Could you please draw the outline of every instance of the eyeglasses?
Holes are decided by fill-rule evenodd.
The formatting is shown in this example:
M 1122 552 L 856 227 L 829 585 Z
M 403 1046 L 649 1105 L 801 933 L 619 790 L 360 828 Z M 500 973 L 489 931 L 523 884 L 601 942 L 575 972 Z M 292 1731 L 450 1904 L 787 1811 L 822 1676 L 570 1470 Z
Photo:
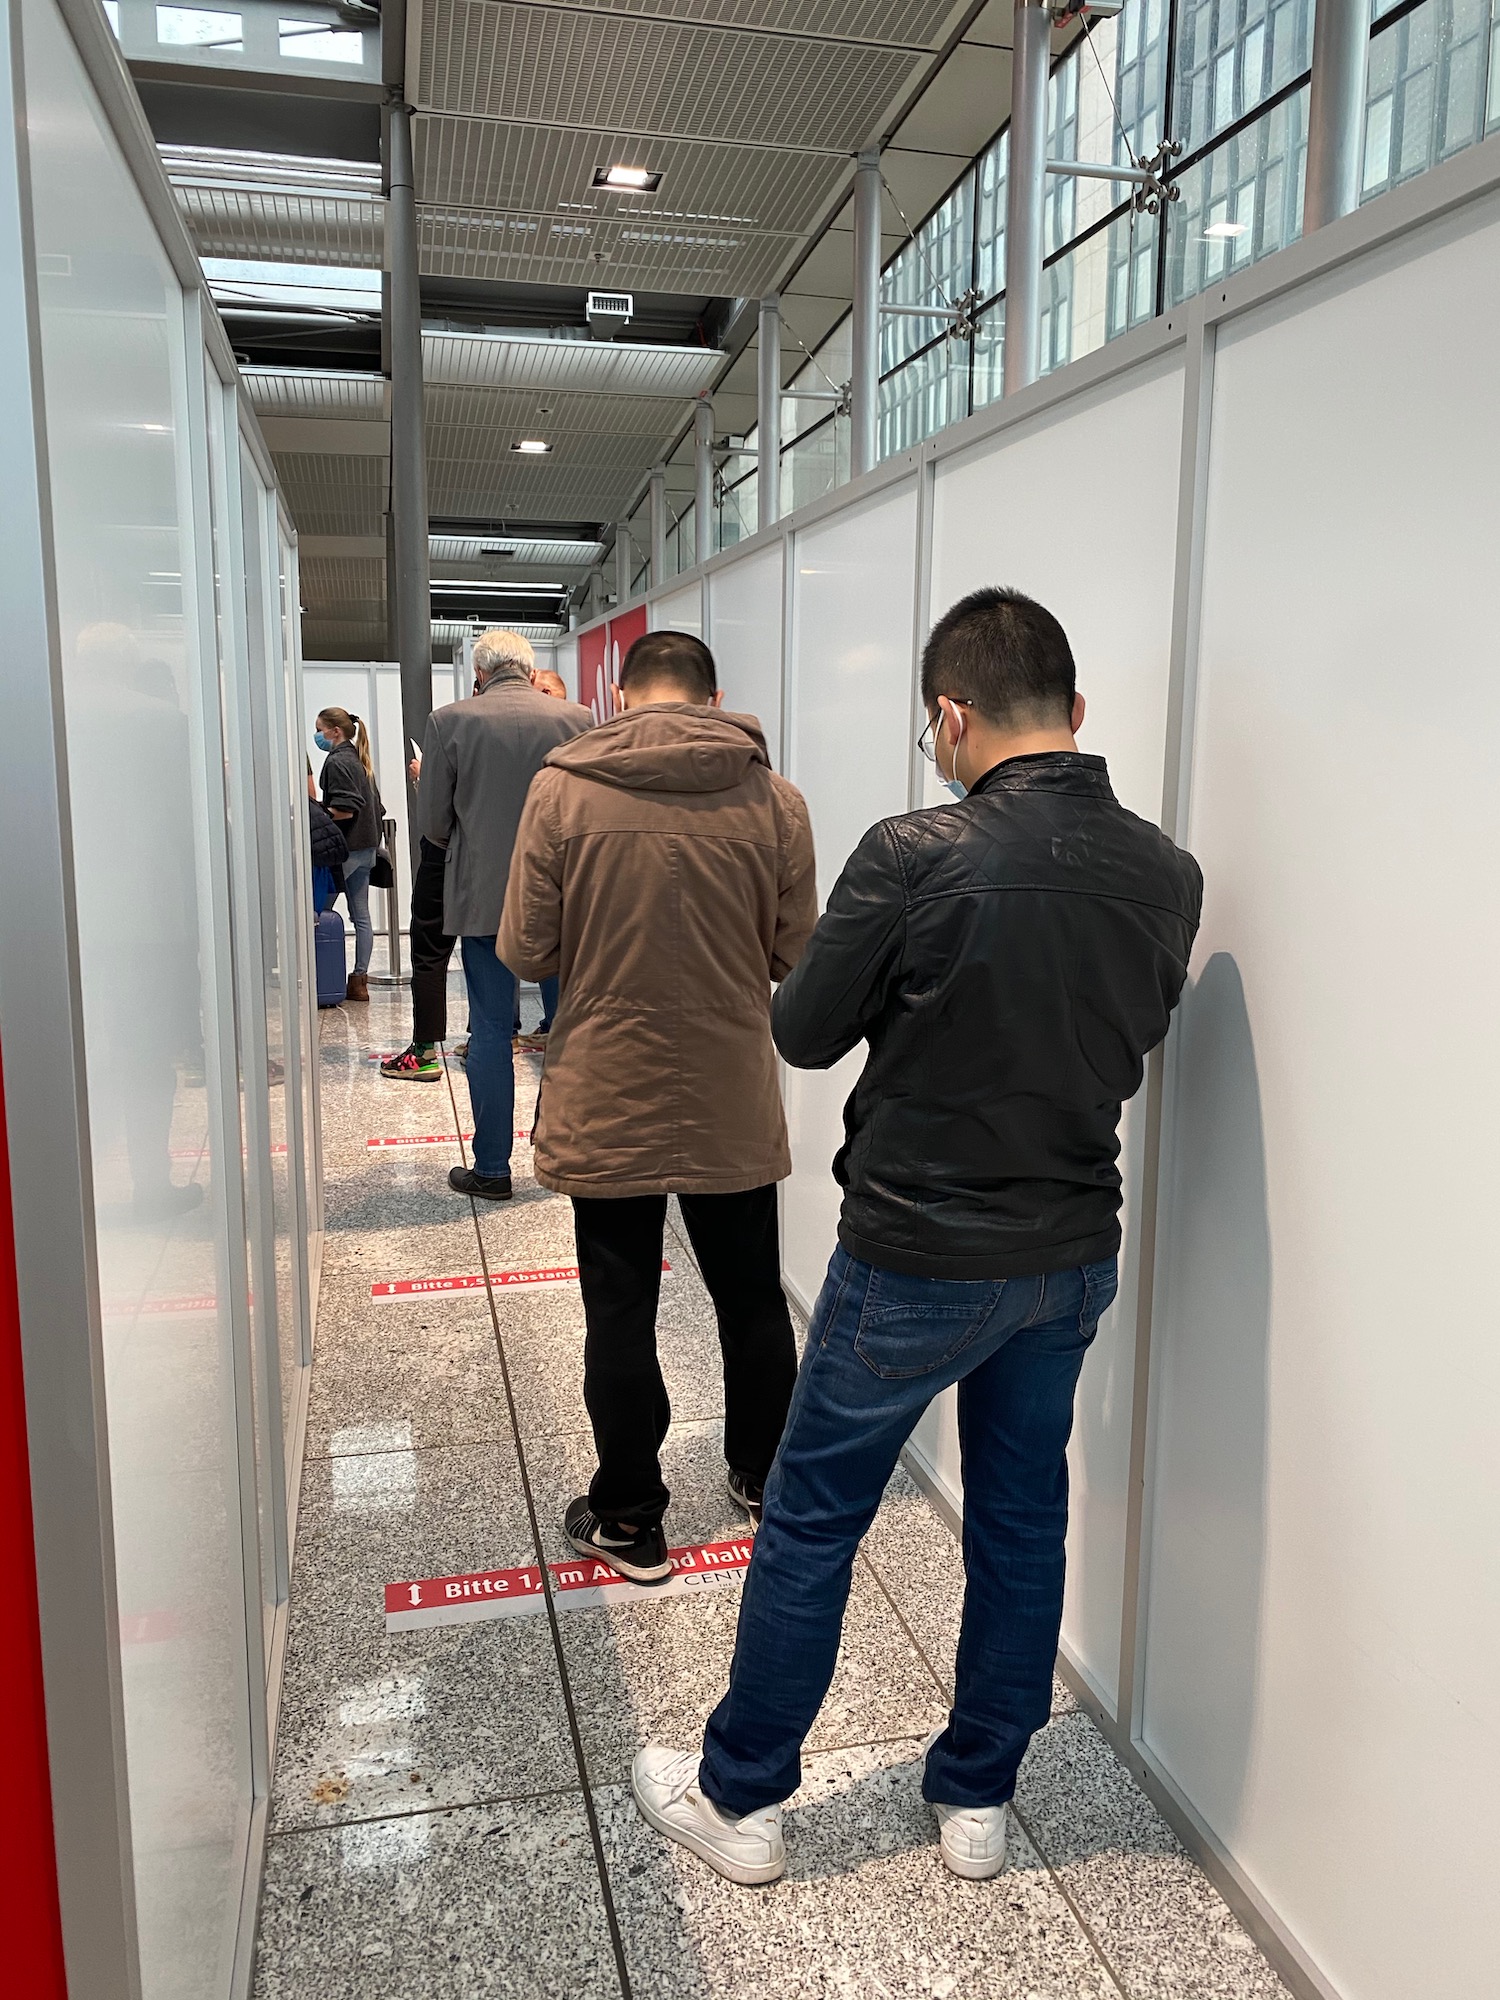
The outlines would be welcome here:
M 936 727 L 941 719 L 941 709 L 938 715 L 929 719 L 917 740 L 917 747 L 926 760 L 936 764 L 934 739 Z M 956 707 L 972 707 L 975 703 L 970 699 L 948 697 Z

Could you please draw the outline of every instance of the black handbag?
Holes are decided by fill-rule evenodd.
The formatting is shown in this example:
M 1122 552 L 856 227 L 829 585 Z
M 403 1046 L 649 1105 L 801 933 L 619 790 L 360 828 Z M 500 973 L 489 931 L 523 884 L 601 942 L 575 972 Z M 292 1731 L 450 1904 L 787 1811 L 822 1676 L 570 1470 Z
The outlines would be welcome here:
M 370 886 L 382 889 L 392 889 L 395 885 L 394 861 L 391 851 L 391 841 L 394 830 L 394 822 L 384 817 L 383 804 L 377 789 L 375 796 L 376 812 L 381 831 L 381 836 L 371 868 Z

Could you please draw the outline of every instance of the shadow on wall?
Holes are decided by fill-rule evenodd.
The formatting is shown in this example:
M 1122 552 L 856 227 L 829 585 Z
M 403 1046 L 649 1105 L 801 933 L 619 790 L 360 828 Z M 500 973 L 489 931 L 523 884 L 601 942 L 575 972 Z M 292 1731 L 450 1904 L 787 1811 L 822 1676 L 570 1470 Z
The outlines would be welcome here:
M 1271 1254 L 1260 1083 L 1243 983 L 1233 956 L 1216 952 L 1183 998 L 1179 1023 L 1170 1253 L 1157 1322 L 1159 1405 L 1145 1682 L 1145 1738 L 1222 1838 L 1234 1833 L 1245 1799 L 1255 1736 L 1265 1538 Z

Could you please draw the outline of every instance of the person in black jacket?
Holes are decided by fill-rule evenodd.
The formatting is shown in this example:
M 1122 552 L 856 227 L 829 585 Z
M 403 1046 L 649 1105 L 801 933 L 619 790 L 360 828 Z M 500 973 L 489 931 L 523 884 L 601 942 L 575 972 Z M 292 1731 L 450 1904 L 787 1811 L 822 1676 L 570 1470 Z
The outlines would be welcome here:
M 800 1783 L 799 1751 L 832 1678 L 854 1556 L 913 1425 L 934 1396 L 956 1383 L 964 1475 L 966 1595 L 951 1719 L 927 1746 L 922 1790 L 937 1811 L 943 1860 L 955 1874 L 983 1880 L 1004 1865 L 1006 1807 L 1030 1736 L 1047 1721 L 1062 1607 L 1067 1500 L 1066 1450 L 1080 1365 L 1116 1288 L 1119 1221 L 1118 1121 L 1180 996 L 1200 915 L 1202 880 L 1195 861 L 1114 799 L 1104 761 L 1075 747 L 1084 712 L 1066 634 L 1048 611 L 1016 592 L 989 588 L 960 602 L 936 625 L 922 658 L 923 748 L 956 802 L 883 821 L 864 836 L 840 878 L 804 955 L 773 1001 L 773 1037 L 791 1065 L 826 1069 L 863 1041 L 868 1047 L 833 1170 L 844 1191 L 839 1237 L 809 1333 L 744 1592 L 729 1691 L 709 1721 L 702 1755 L 649 1746 L 636 1758 L 634 1792 L 648 1820 L 735 1881 L 771 1881 L 785 1868 L 779 1805 Z
M 368 906 L 370 879 L 381 837 L 383 809 L 375 779 L 368 734 L 363 720 L 339 707 L 322 709 L 316 719 L 315 743 L 327 754 L 322 771 L 323 804 L 343 834 L 348 850 L 343 869 L 343 888 L 355 936 L 355 965 L 348 978 L 347 998 L 354 1002 L 368 1002 L 368 971 L 373 952 L 374 933 Z

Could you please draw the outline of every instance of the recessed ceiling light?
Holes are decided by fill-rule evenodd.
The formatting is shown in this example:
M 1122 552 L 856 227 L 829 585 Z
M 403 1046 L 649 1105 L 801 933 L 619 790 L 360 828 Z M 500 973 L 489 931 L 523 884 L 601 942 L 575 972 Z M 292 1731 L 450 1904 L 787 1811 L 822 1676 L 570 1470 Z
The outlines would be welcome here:
M 551 443 L 538 439 L 527 438 L 514 441 L 511 447 L 512 451 L 528 454 L 544 454 L 551 451 Z
M 1248 233 L 1250 225 L 1238 222 L 1220 221 L 1210 224 L 1204 229 L 1203 234 L 1206 239 L 1228 239 L 1241 237 Z
M 653 192 L 657 190 L 662 178 L 662 172 L 637 166 L 617 164 L 596 169 L 593 178 L 593 187 L 619 190 Z

